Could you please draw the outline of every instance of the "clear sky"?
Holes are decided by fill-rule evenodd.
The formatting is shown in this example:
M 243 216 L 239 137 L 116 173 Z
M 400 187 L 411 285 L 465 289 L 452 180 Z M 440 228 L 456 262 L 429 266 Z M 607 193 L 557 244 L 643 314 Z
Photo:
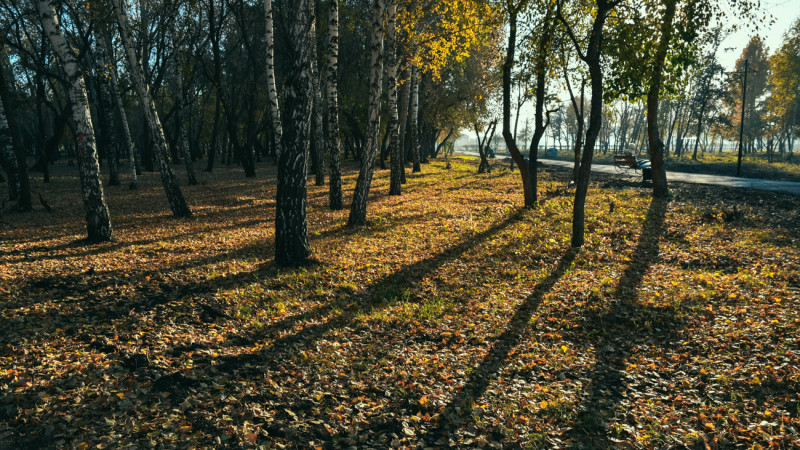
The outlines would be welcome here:
M 774 23 L 765 22 L 759 25 L 758 30 L 751 24 L 740 22 L 738 30 L 729 36 L 722 42 L 718 55 L 721 65 L 729 70 L 733 70 L 736 61 L 752 36 L 758 34 L 763 38 L 770 55 L 781 45 L 784 34 L 800 16 L 800 0 L 762 0 L 761 5 L 764 12 L 772 16 Z

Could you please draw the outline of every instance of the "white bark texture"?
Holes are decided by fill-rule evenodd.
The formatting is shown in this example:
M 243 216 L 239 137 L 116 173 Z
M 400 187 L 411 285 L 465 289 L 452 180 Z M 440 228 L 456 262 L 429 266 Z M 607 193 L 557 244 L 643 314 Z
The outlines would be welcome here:
M 312 71 L 313 93 L 313 107 L 312 112 L 314 123 L 314 133 L 313 144 L 314 142 L 313 156 L 315 163 L 315 183 L 318 187 L 324 185 L 324 158 L 326 141 L 324 135 L 323 118 L 324 114 L 322 101 L 323 97 L 321 88 L 320 71 L 316 70 L 317 64 L 315 63 L 311 66 L 315 69 Z M 312 37 L 312 42 L 313 48 L 317 48 Z M 312 57 L 316 57 L 315 53 Z
M 310 10 L 313 6 L 311 0 L 298 0 L 291 27 L 292 41 L 287 49 L 291 63 L 285 91 L 285 130 L 282 136 L 282 150 L 278 158 L 278 178 L 276 200 L 275 251 L 276 263 L 280 265 L 293 266 L 306 264 L 310 255 L 306 209 L 307 200 L 306 155 L 309 143 L 311 95 L 311 62 L 312 46 L 309 38 L 309 31 L 312 26 Z
M 397 12 L 397 0 L 389 0 L 387 7 L 387 30 L 386 34 L 387 50 L 387 98 L 389 113 L 388 130 L 390 134 L 390 143 L 389 147 L 391 160 L 390 181 L 390 195 L 401 195 L 402 191 L 401 174 L 403 167 L 400 152 L 399 132 L 397 70 L 396 20 Z
M 330 0 L 329 19 L 328 27 L 329 33 L 328 41 L 327 84 L 327 117 L 328 123 L 327 144 L 329 155 L 329 205 L 331 209 L 336 210 L 342 209 L 343 205 L 342 198 L 342 186 L 340 162 L 340 152 L 338 106 L 338 41 L 339 37 L 338 28 L 338 0 Z
M 412 163 L 413 163 L 412 172 L 421 172 L 419 145 L 419 130 L 418 126 L 419 102 L 419 69 L 412 65 L 411 74 L 411 97 L 410 102 L 411 104 L 409 113 L 410 115 L 410 124 Z
M 136 166 L 136 159 L 126 113 L 119 91 L 117 74 L 116 73 L 116 61 L 113 55 L 110 39 L 107 35 L 103 34 L 99 39 L 101 44 L 104 48 L 104 53 L 108 59 L 106 64 L 109 64 L 109 74 L 111 78 L 111 95 L 114 101 L 115 107 L 120 119 L 123 134 L 122 139 L 129 162 L 129 171 L 131 180 L 129 185 L 131 189 L 135 189 L 138 184 Z
M 357 181 L 348 222 L 350 226 L 364 225 L 366 221 L 366 210 L 369 190 L 374 173 L 374 165 L 377 152 L 377 148 L 380 144 L 379 137 L 380 115 L 380 104 L 383 64 L 383 38 L 384 33 L 383 26 L 384 4 L 383 0 L 373 0 L 373 16 L 371 46 L 371 62 L 368 125 L 366 143 L 363 153 L 360 172 Z
M 131 40 L 127 14 L 121 0 L 112 0 L 113 5 L 119 28 L 122 44 L 126 54 L 130 73 L 144 109 L 144 113 L 154 148 L 162 181 L 171 210 L 175 217 L 187 217 L 192 214 L 186 203 L 172 169 L 162 125 L 158 116 L 157 110 L 144 77 L 143 67 L 137 56 Z
M 283 131 L 277 93 L 274 63 L 274 28 L 273 23 L 272 0 L 265 0 L 265 6 L 266 44 L 266 70 L 268 99 L 273 128 L 275 135 L 276 157 L 280 157 Z
M 76 149 L 82 190 L 82 195 L 87 223 L 88 241 L 95 242 L 109 241 L 112 236 L 112 228 L 100 178 L 94 131 L 91 123 L 88 99 L 83 74 L 75 58 L 75 54 L 60 31 L 54 7 L 51 0 L 39 0 L 37 4 L 40 20 L 44 31 L 61 63 L 68 80 L 70 101 L 72 108 L 72 117 L 75 125 Z

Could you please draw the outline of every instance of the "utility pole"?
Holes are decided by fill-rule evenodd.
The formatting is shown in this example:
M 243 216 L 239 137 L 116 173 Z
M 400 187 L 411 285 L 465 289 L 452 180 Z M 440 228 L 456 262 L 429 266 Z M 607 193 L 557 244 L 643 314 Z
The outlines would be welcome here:
M 742 109 L 740 127 L 740 134 L 738 154 L 737 171 L 737 177 L 741 177 L 741 169 L 743 150 L 743 131 L 745 116 L 745 104 L 747 81 L 747 77 L 749 58 L 745 59 L 744 72 L 743 84 L 742 101 Z

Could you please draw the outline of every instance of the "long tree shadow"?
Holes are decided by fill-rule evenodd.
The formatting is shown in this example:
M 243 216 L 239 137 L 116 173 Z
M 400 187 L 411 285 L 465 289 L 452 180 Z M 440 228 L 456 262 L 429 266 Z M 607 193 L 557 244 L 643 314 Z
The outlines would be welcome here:
M 291 332 L 274 339 L 269 347 L 260 352 L 224 359 L 222 370 L 233 370 L 245 365 L 272 360 L 297 343 L 302 342 L 304 346 L 309 346 L 329 331 L 350 325 L 361 315 L 368 314 L 376 310 L 387 308 L 391 303 L 384 294 L 407 290 L 438 268 L 492 237 L 508 226 L 522 218 L 522 212 L 518 211 L 504 220 L 448 249 L 436 255 L 409 265 L 371 284 L 366 290 L 350 299 L 347 305 L 348 309 L 340 313 L 334 313 L 346 302 L 338 301 L 329 302 L 302 314 L 289 319 L 291 323 L 298 323 L 304 318 L 320 318 L 318 322 L 307 326 L 296 332 Z M 238 338 L 248 342 L 263 341 L 266 336 L 281 333 L 286 324 L 281 321 L 264 330 L 260 330 Z
M 444 408 L 444 412 L 440 417 L 439 422 L 421 438 L 429 442 L 447 443 L 447 435 L 450 430 L 457 427 L 472 415 L 473 400 L 482 396 L 487 390 L 491 382 L 508 363 L 509 354 L 528 334 L 529 322 L 541 303 L 543 298 L 564 275 L 571 266 L 577 255 L 577 249 L 570 248 L 561 259 L 557 267 L 544 279 L 537 284 L 533 291 L 518 307 L 514 315 L 509 321 L 504 332 L 495 338 L 491 349 L 480 365 L 469 378 L 461 390 L 455 394 L 449 404 Z
M 520 211 L 440 253 L 410 265 L 374 283 L 362 292 L 343 291 L 339 300 L 312 299 L 320 305 L 285 318 L 249 333 L 230 333 L 222 344 L 230 347 L 251 346 L 253 342 L 266 343 L 266 347 L 258 352 L 213 360 L 202 352 L 196 352 L 194 359 L 195 369 L 174 371 L 161 367 L 147 354 L 132 353 L 105 340 L 107 329 L 94 329 L 93 324 L 134 320 L 123 312 L 138 309 L 136 302 L 143 302 L 145 308 L 166 308 L 161 314 L 174 315 L 174 307 L 198 309 L 197 319 L 199 327 L 204 322 L 215 322 L 224 311 L 205 311 L 202 301 L 194 305 L 197 292 L 219 288 L 220 284 L 239 285 L 247 280 L 276 275 L 279 270 L 270 263 L 255 270 L 219 279 L 215 278 L 185 285 L 178 280 L 164 279 L 163 290 L 177 290 L 177 295 L 184 295 L 186 300 L 180 300 L 178 306 L 165 294 L 137 294 L 123 302 L 111 305 L 109 298 L 96 298 L 79 311 L 80 315 L 51 311 L 48 320 L 37 325 L 36 333 L 40 336 L 58 332 L 56 327 L 65 327 L 63 333 L 112 361 L 101 372 L 128 373 L 128 379 L 151 385 L 150 393 L 142 394 L 142 399 L 159 399 L 175 406 L 207 380 L 209 370 L 215 373 L 234 373 L 239 377 L 256 379 L 300 349 L 309 347 L 328 332 L 357 324 L 360 314 L 389 307 L 392 300 L 391 295 L 412 287 L 438 268 L 487 240 L 523 217 Z M 40 424 L 18 422 L 12 431 L 20 436 L 18 443 L 27 443 L 42 431 Z M 0 406 L 7 404 L 29 405 L 36 402 L 36 392 L 23 390 L 1 400 Z M 174 356 L 202 349 L 205 344 L 189 345 L 183 343 L 163 350 L 164 354 Z M 83 375 L 64 372 L 60 378 L 51 380 L 53 386 L 70 386 Z M 221 434 L 202 419 L 203 415 L 199 412 L 191 413 L 197 429 L 205 429 L 213 435 Z M 9 420 L 21 419 L 20 409 L 5 416 Z M 4 320 L 6 326 L 19 329 L 11 320 Z M 0 353 L 13 352 L 11 347 L 0 348 Z M 162 393 L 170 393 L 168 400 L 161 397 Z M 24 333 L 13 339 L 19 342 Z M 80 276 L 71 282 L 80 283 Z M 186 264 L 194 265 L 199 261 L 191 261 Z M 90 286 L 92 291 L 102 286 Z M 242 249 L 247 253 L 254 248 Z M 278 427 L 270 432 L 279 432 Z
M 198 310 L 197 318 L 208 314 L 208 304 L 199 298 L 218 291 L 274 276 L 279 271 L 271 263 L 261 264 L 251 271 L 244 271 L 234 274 L 223 273 L 206 278 L 193 277 L 191 284 L 181 277 L 172 277 L 171 274 L 182 273 L 204 266 L 234 259 L 255 258 L 260 254 L 272 255 L 273 251 L 272 241 L 258 240 L 246 246 L 233 248 L 225 252 L 190 258 L 183 262 L 163 267 L 150 267 L 146 270 L 131 271 L 125 268 L 107 271 L 101 270 L 92 273 L 56 274 L 27 278 L 16 285 L 16 291 L 27 293 L 4 302 L 2 309 L 29 308 L 52 299 L 53 295 L 67 295 L 59 304 L 80 303 L 80 317 L 76 317 L 70 308 L 51 312 L 45 321 L 40 322 L 37 334 L 49 334 L 60 328 L 69 330 L 98 321 L 121 319 L 131 311 L 142 312 L 176 300 Z M 414 214 L 407 216 L 395 217 L 379 223 L 357 229 L 350 227 L 338 227 L 323 231 L 312 237 L 312 242 L 324 238 L 347 239 L 357 232 L 361 237 L 388 231 L 423 218 L 426 214 Z M 134 294 L 109 298 L 97 294 L 113 288 L 129 275 L 133 275 L 137 281 L 137 288 Z M 9 319 L 0 316 L 0 327 L 12 324 Z M 338 301 L 325 306 L 329 309 L 343 306 Z M 295 321 L 304 318 L 305 314 L 288 320 Z
M 629 380 L 626 373 L 628 359 L 635 347 L 642 344 L 652 347 L 669 347 L 675 342 L 680 324 L 673 308 L 669 306 L 646 306 L 635 301 L 643 280 L 650 269 L 660 258 L 659 250 L 661 239 L 666 230 L 665 219 L 668 204 L 667 200 L 654 199 L 651 203 L 638 242 L 630 262 L 617 283 L 611 305 L 604 313 L 585 317 L 583 326 L 570 338 L 579 343 L 592 342 L 595 348 L 595 364 L 588 386 L 589 390 L 578 407 L 574 423 L 567 437 L 570 445 L 585 448 L 605 448 L 617 445 L 613 439 L 622 438 L 610 426 L 627 394 L 627 390 L 642 390 L 650 387 L 648 380 Z

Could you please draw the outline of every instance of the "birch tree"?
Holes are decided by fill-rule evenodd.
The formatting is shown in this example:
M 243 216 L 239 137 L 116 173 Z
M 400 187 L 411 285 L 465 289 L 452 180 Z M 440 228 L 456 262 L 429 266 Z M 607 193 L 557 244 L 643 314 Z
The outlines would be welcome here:
M 100 26 L 98 36 L 99 43 L 102 49 L 101 53 L 106 59 L 104 63 L 107 67 L 107 73 L 110 78 L 109 89 L 110 87 L 110 95 L 113 100 L 115 108 L 120 120 L 122 133 L 121 142 L 123 146 L 129 162 L 129 172 L 130 176 L 129 189 L 136 189 L 138 185 L 136 162 L 136 158 L 132 142 L 132 138 L 127 118 L 127 114 L 121 97 L 116 70 L 116 58 L 114 57 L 110 34 L 103 26 Z
M 338 42 L 339 38 L 338 27 L 338 0 L 330 0 L 328 31 L 328 54 L 326 83 L 327 87 L 327 118 L 328 122 L 327 145 L 329 156 L 329 207 L 333 210 L 343 209 L 340 158 L 339 123 L 338 112 Z
M 413 64 L 411 68 L 410 93 L 409 127 L 412 162 L 412 173 L 421 172 L 419 144 L 419 84 L 420 78 L 419 69 Z
M 272 0 L 265 0 L 265 6 L 266 47 L 266 75 L 269 109 L 274 134 L 276 157 L 280 157 L 282 142 L 282 130 L 280 110 L 279 108 L 274 65 L 274 30 L 273 21 Z
M 60 61 L 68 80 L 70 100 L 76 137 L 76 148 L 81 184 L 81 189 L 87 223 L 88 241 L 93 242 L 109 241 L 112 237 L 112 228 L 100 178 L 94 132 L 90 117 L 89 103 L 82 71 L 78 65 L 74 54 L 60 30 L 52 0 L 41 0 L 36 3 L 43 29 Z
M 370 51 L 371 60 L 369 104 L 368 115 L 368 126 L 366 143 L 361 162 L 361 167 L 357 181 L 347 225 L 354 226 L 365 225 L 366 219 L 368 195 L 374 172 L 374 164 L 379 144 L 380 104 L 383 64 L 383 24 L 384 4 L 383 0 L 373 0 L 373 6 L 372 33 Z
M 396 20 L 397 16 L 397 0 L 389 0 L 387 8 L 387 29 L 386 33 L 387 57 L 387 95 L 389 114 L 388 130 L 390 142 L 389 146 L 391 158 L 390 181 L 390 195 L 402 195 L 402 174 L 403 170 L 399 134 L 397 74 L 398 57 L 397 52 Z
M 311 0 L 299 0 L 296 4 L 292 17 L 290 42 L 287 49 L 290 65 L 284 94 L 285 122 L 281 142 L 281 150 L 278 156 L 278 177 L 276 203 L 275 254 L 276 265 L 293 266 L 306 264 L 309 260 L 310 252 L 306 211 L 307 198 L 306 155 L 308 148 L 310 127 L 311 91 L 311 68 L 312 46 L 309 37 L 309 31 L 312 27 Z
M 158 163 L 162 181 L 171 210 L 175 217 L 190 217 L 191 212 L 184 198 L 172 168 L 163 129 L 152 97 L 146 83 L 142 63 L 138 58 L 132 42 L 128 18 L 122 0 L 112 0 L 114 11 L 118 22 L 121 41 L 126 54 L 129 67 L 129 71 L 143 106 L 145 118 Z

